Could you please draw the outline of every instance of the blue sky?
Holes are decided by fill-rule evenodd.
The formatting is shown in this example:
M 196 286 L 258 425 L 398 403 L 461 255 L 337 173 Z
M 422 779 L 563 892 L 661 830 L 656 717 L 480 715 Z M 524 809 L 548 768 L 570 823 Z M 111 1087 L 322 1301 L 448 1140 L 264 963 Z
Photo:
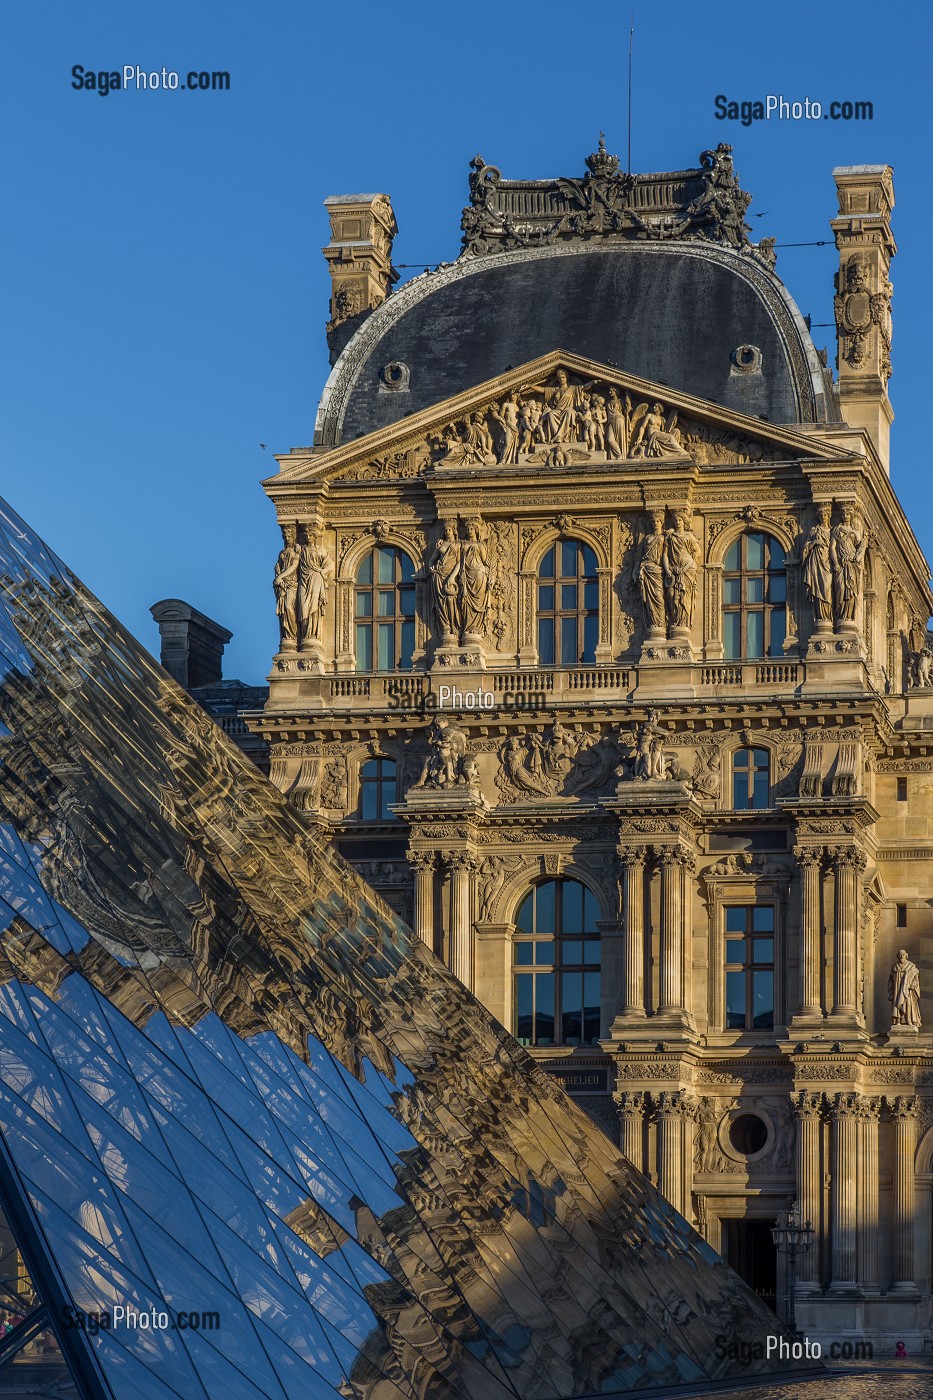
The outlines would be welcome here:
M 280 540 L 260 480 L 275 468 L 271 453 L 311 442 L 315 406 L 327 372 L 326 195 L 363 190 L 389 192 L 400 224 L 395 261 L 423 266 L 456 256 L 470 158 L 477 150 L 511 177 L 578 175 L 602 128 L 610 150 L 625 154 L 628 5 L 506 1 L 488 10 L 411 0 L 338 6 L 305 0 L 96 3 L 32 0 L 4 6 L 0 22 L 5 191 L 0 490 L 148 646 L 159 645 L 147 606 L 163 596 L 181 596 L 234 630 L 225 673 L 256 681 L 267 672 L 277 635 L 269 579 Z M 933 523 L 929 510 L 929 178 L 931 10 L 912 3 L 717 7 L 676 2 L 636 5 L 633 169 L 656 170 L 695 164 L 700 149 L 730 140 L 743 186 L 753 194 L 753 236 L 776 235 L 779 244 L 825 239 L 834 209 L 833 165 L 888 162 L 896 168 L 893 479 L 928 557 L 933 557 Z M 97 93 L 72 90 L 72 65 L 103 71 L 136 63 L 145 68 L 229 70 L 229 93 Z M 870 100 L 872 122 L 760 122 L 747 127 L 714 119 L 716 94 L 742 99 Z M 835 249 L 829 246 L 780 249 L 777 270 L 813 323 L 831 322 Z M 834 351 L 832 327 L 814 326 L 814 339 Z

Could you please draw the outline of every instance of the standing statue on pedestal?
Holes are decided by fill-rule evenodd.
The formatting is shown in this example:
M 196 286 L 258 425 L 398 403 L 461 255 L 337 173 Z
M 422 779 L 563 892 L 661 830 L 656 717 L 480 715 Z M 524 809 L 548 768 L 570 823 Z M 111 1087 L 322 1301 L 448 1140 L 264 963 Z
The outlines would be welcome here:
M 651 533 L 643 537 L 639 559 L 635 571 L 636 579 L 642 599 L 646 629 L 649 636 L 666 636 L 666 616 L 663 560 L 665 551 L 664 516 L 663 511 L 655 511 L 650 514 Z
M 319 526 L 305 526 L 303 530 L 303 542 L 300 548 L 297 574 L 299 650 L 304 650 L 310 642 L 318 643 L 321 638 L 321 624 L 328 597 L 328 580 L 334 570 L 328 552 L 319 546 L 320 530 Z
M 907 950 L 901 949 L 892 967 L 888 982 L 888 998 L 892 1005 L 892 1030 L 900 1026 L 919 1029 L 921 1024 L 920 1013 L 920 988 L 918 967 L 908 958 Z
M 832 627 L 833 611 L 833 579 L 830 549 L 831 538 L 829 525 L 830 515 L 828 507 L 821 505 L 818 509 L 818 519 L 811 529 L 802 549 L 803 580 L 807 595 L 813 607 L 817 628 L 822 630 Z
M 854 624 L 857 604 L 861 590 L 862 570 L 868 541 L 859 535 L 853 524 L 854 514 L 852 506 L 844 505 L 841 510 L 841 520 L 831 531 L 830 556 L 832 570 L 836 625 L 837 632 L 842 623 Z
M 298 573 L 301 550 L 296 539 L 295 524 L 287 523 L 282 526 L 284 544 L 276 562 L 273 584 L 280 629 L 280 651 L 294 651 L 297 645 L 298 625 L 297 601 L 298 595 Z
M 431 588 L 438 629 L 443 638 L 459 638 L 461 623 L 459 600 L 459 581 L 462 549 L 456 521 L 449 520 L 445 523 L 443 536 L 438 540 L 430 567 Z
M 688 512 L 682 509 L 673 511 L 674 528 L 667 530 L 664 563 L 665 590 L 667 599 L 668 620 L 671 631 L 687 631 L 692 625 L 697 586 L 698 561 L 701 553 L 699 541 L 687 524 Z
M 481 537 L 478 523 L 472 520 L 467 527 L 467 540 L 463 543 L 460 558 L 459 587 L 459 606 L 463 637 L 482 637 L 485 633 L 485 625 L 488 606 L 489 574 L 487 550 Z

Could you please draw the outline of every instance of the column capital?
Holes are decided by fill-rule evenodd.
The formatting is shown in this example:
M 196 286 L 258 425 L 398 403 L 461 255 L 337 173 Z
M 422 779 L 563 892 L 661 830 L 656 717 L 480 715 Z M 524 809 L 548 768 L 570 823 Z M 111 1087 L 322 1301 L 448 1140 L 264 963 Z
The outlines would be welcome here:
M 859 1114 L 860 1096 L 854 1093 L 836 1093 L 831 1100 L 829 1108 L 830 1114 L 834 1121 L 838 1121 L 856 1118 Z
M 893 1099 L 887 1098 L 886 1103 L 889 1113 L 894 1120 L 916 1120 L 920 1114 L 920 1102 L 918 1098 L 913 1096 L 899 1096 Z
M 615 1098 L 620 1112 L 625 1117 L 642 1117 L 646 1110 L 647 1097 L 644 1091 L 631 1091 L 627 1090 L 616 1094 Z
M 436 851 L 410 850 L 407 854 L 407 860 L 414 871 L 433 871 L 437 862 Z
M 467 851 L 455 851 L 446 854 L 443 858 L 449 871 L 453 873 L 460 871 L 465 871 L 469 872 L 477 868 L 478 862 L 476 855 Z
M 824 1096 L 822 1092 L 817 1092 L 802 1090 L 795 1094 L 791 1095 L 791 1104 L 795 1117 L 799 1120 L 821 1116 L 824 1109 Z
M 643 844 L 619 844 L 617 853 L 619 860 L 623 866 L 628 865 L 638 867 L 643 866 L 648 858 L 648 847 Z
M 694 1116 L 695 1106 L 684 1090 L 663 1091 L 653 1096 L 653 1104 L 656 1117 L 665 1119 L 676 1118 L 689 1118 Z
M 861 1098 L 858 1107 L 857 1116 L 864 1122 L 877 1122 L 880 1116 L 881 1106 L 881 1100 L 872 1098 Z
M 807 845 L 806 846 L 794 845 L 793 854 L 797 864 L 804 868 L 808 868 L 821 865 L 825 854 L 824 847 Z
M 867 858 L 863 852 L 856 847 L 848 846 L 836 846 L 829 849 L 830 860 L 836 869 L 853 868 L 860 874 L 866 868 Z

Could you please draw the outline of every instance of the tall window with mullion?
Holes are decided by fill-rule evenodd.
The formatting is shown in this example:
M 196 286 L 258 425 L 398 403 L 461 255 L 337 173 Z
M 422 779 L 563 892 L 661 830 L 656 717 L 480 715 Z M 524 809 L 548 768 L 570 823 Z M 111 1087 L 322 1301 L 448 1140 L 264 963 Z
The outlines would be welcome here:
M 763 809 L 770 806 L 770 756 L 768 750 L 763 748 L 748 747 L 735 750 L 732 757 L 732 807 L 737 810 Z
M 734 541 L 725 555 L 723 578 L 723 635 L 724 657 L 730 660 L 748 658 L 783 657 L 786 632 L 787 585 L 785 552 L 779 542 L 769 535 L 758 532 L 747 532 Z
M 726 988 L 725 1029 L 756 1030 L 771 1030 L 774 1025 L 774 960 L 775 911 L 772 905 L 729 906 L 725 910 L 725 966 Z
M 536 885 L 523 901 L 518 913 L 513 955 L 515 1034 L 522 1045 L 579 1045 L 596 1044 L 600 1033 L 600 942 L 597 924 L 598 906 L 592 892 L 575 880 L 555 880 Z
M 561 540 L 551 547 L 541 560 L 537 590 L 538 656 L 540 665 L 594 664 L 599 636 L 599 586 L 596 555 L 589 546 L 575 540 Z
M 379 545 L 362 562 L 357 573 L 355 593 L 356 643 L 356 663 L 358 671 L 390 671 L 411 669 L 415 640 L 415 600 L 414 563 L 405 552 L 392 546 Z
M 394 760 L 380 756 L 363 763 L 360 769 L 360 813 L 363 820 L 380 821 L 390 821 L 395 819 L 395 815 L 390 809 L 390 804 L 397 802 L 397 766 Z

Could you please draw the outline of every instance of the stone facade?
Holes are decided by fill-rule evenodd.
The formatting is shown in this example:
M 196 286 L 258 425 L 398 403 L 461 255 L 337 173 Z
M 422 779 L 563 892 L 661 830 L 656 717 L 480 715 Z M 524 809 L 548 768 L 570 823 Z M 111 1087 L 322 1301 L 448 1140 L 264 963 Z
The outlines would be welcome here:
M 808 1336 L 930 1340 L 933 1161 L 933 919 L 928 886 L 933 843 L 933 663 L 926 645 L 930 572 L 891 485 L 887 459 L 891 172 L 840 170 L 840 368 L 854 416 L 780 426 L 559 348 L 351 441 L 292 451 L 266 485 L 284 531 L 275 584 L 282 639 L 263 716 L 253 724 L 270 745 L 272 777 L 475 993 L 586 1106 L 707 1239 L 742 1266 L 742 1249 L 796 1197 L 817 1233 L 797 1272 L 797 1319 Z M 469 221 L 464 258 L 517 256 L 501 190 L 493 219 Z M 902 947 L 920 977 L 890 983 L 907 1008 L 893 1027 L 888 977 Z M 736 346 L 735 374 L 763 373 L 755 345 Z M 474 166 L 478 208 L 492 208 L 487 165 Z M 760 1288 L 785 1294 L 781 1260 Z M 727 256 L 774 262 L 738 245 Z M 496 218 L 513 241 L 495 245 Z

